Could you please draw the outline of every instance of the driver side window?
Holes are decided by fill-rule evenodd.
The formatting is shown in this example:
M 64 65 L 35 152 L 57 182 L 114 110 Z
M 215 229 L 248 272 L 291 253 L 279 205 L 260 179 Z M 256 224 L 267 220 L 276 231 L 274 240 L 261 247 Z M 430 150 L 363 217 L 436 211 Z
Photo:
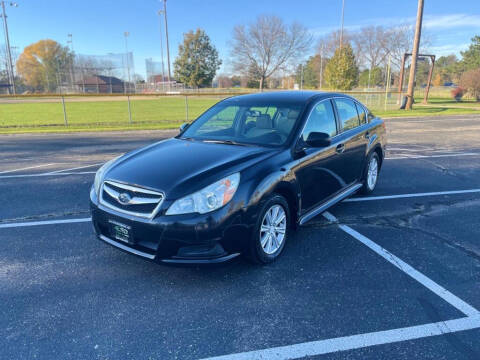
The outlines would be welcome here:
M 306 122 L 305 127 L 301 136 L 302 140 L 306 141 L 308 137 L 311 132 L 316 132 L 327 133 L 332 137 L 336 135 L 337 131 L 335 117 L 332 105 L 330 100 L 325 100 L 318 103 L 313 109 Z

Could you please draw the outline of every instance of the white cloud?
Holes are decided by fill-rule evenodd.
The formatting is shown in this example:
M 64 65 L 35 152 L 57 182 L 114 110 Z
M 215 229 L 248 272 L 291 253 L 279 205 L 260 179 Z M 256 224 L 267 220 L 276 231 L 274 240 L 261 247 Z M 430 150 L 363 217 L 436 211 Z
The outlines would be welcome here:
M 442 30 L 440 29 L 469 28 L 480 29 L 480 15 L 456 14 L 451 14 L 447 15 L 424 15 L 423 28 L 428 30 L 433 29 Z M 354 32 L 363 27 L 370 26 L 383 26 L 387 27 L 392 26 L 398 26 L 407 24 L 413 26 L 415 25 L 416 17 L 386 17 L 382 18 L 374 18 L 362 20 L 354 24 L 345 24 L 344 28 L 348 31 Z M 312 33 L 317 36 L 321 36 L 335 30 L 339 30 L 339 25 L 337 26 L 332 26 L 320 27 L 311 29 Z
M 467 50 L 470 44 L 468 43 L 462 43 L 460 44 L 447 44 L 435 46 L 431 46 L 428 48 L 429 52 L 430 52 L 437 55 L 437 57 L 442 56 L 446 56 L 451 54 L 455 54 L 458 56 L 460 53 L 460 51 Z
M 451 14 L 449 15 L 445 15 L 425 16 L 423 23 L 423 27 L 429 29 L 441 29 L 464 28 L 468 27 L 471 28 L 480 28 L 480 15 L 456 14 Z

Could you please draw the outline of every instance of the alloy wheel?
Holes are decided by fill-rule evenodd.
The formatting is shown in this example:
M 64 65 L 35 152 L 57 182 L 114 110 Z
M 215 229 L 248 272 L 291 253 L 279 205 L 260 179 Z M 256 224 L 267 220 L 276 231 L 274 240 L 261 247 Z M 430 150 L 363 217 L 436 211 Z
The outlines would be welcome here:
M 287 219 L 285 210 L 281 205 L 275 204 L 266 211 L 261 224 L 260 231 L 260 243 L 262 248 L 265 253 L 270 255 L 274 253 L 279 249 L 280 249 L 285 239 L 287 224 Z

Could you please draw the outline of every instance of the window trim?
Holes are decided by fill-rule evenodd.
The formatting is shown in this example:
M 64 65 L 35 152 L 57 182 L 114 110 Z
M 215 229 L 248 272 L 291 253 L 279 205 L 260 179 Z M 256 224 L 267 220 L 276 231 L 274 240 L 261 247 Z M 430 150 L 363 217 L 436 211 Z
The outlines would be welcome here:
M 338 116 L 336 112 L 336 108 L 333 102 L 332 101 L 333 97 L 328 97 L 330 98 L 323 99 L 318 101 L 313 104 L 308 114 L 305 119 L 305 121 L 302 126 L 297 136 L 297 139 L 296 144 L 300 140 L 305 129 L 308 121 L 311 115 L 316 107 L 317 106 L 323 102 L 329 101 L 333 111 L 333 113 L 335 120 L 336 130 L 336 134 L 330 138 L 333 139 L 341 134 L 339 127 Z
M 364 125 L 368 123 L 368 114 L 364 105 L 359 102 L 355 100 L 354 101 L 354 102 L 356 106 L 357 110 L 357 114 L 359 118 L 359 126 L 360 126 Z M 362 109 L 365 116 L 365 123 L 362 124 L 361 122 L 360 115 L 358 112 L 359 108 Z
M 337 116 L 338 121 L 338 125 L 341 129 L 341 132 L 338 134 L 343 134 L 350 131 L 354 130 L 363 125 L 367 124 L 368 123 L 362 124 L 360 124 L 360 120 L 357 108 L 355 107 L 357 114 L 358 123 L 357 126 L 350 129 L 345 130 L 343 127 L 343 124 L 341 120 L 339 115 L 337 106 L 335 100 L 334 102 L 335 99 L 348 100 L 352 101 L 354 104 L 358 102 L 355 99 L 347 97 L 339 96 L 335 96 L 337 97 L 332 97 L 333 102 Z

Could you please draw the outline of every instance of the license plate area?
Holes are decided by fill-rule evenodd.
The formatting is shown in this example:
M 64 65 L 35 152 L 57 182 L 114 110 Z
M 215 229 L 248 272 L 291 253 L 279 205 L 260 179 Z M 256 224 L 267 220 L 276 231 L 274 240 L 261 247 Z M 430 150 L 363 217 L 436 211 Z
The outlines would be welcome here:
M 109 220 L 110 233 L 113 238 L 120 241 L 131 244 L 135 243 L 134 242 L 134 240 L 131 226 L 124 224 L 118 222 L 113 220 Z

